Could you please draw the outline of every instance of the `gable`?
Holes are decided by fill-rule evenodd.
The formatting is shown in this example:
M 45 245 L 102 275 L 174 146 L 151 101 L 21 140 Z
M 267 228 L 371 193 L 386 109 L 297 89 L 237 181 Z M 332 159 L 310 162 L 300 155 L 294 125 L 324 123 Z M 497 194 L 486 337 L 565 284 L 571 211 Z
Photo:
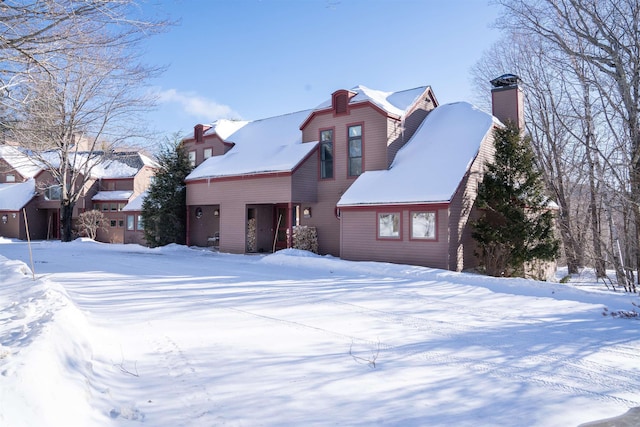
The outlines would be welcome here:
M 360 85 L 350 90 L 339 90 L 333 93 L 331 99 L 317 106 L 302 124 L 299 129 L 303 130 L 316 115 L 323 114 L 332 113 L 334 117 L 344 114 L 348 114 L 351 109 L 368 105 L 379 111 L 383 115 L 397 119 L 399 119 L 409 112 L 420 100 L 423 95 L 428 91 L 428 96 L 435 100 L 428 86 L 419 87 L 411 89 L 395 92 L 388 92 L 371 89 L 362 85 Z
M 33 178 L 41 171 L 40 167 L 32 161 L 16 147 L 5 145 L 0 145 L 0 160 L 2 160 L 4 164 L 0 166 L 0 173 L 10 173 L 13 171 L 24 179 Z

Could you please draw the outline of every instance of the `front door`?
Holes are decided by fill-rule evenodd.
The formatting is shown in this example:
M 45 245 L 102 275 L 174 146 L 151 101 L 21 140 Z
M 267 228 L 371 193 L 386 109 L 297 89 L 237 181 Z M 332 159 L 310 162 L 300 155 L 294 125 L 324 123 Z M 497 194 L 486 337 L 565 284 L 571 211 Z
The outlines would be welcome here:
M 274 245 L 275 251 L 287 248 L 287 231 L 289 224 L 288 225 L 289 218 L 287 205 L 276 205 L 275 210 L 274 221 L 275 243 Z

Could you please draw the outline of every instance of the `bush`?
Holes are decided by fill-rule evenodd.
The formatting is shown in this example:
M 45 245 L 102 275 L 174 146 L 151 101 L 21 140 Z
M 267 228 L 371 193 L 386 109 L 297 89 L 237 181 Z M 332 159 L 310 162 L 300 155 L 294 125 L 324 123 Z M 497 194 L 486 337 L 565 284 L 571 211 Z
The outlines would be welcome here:
M 106 230 L 106 226 L 108 225 L 108 221 L 101 211 L 95 210 L 91 210 L 83 213 L 78 216 L 77 226 L 81 234 L 84 234 L 91 239 L 95 240 L 99 229 Z

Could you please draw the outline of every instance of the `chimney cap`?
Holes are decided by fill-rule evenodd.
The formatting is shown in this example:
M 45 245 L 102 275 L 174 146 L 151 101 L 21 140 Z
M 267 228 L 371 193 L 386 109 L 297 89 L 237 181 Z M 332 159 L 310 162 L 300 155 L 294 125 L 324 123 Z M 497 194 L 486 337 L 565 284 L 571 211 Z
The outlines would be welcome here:
M 520 78 L 516 75 L 512 74 L 504 74 L 490 81 L 491 85 L 495 88 L 502 87 L 516 86 L 520 82 Z

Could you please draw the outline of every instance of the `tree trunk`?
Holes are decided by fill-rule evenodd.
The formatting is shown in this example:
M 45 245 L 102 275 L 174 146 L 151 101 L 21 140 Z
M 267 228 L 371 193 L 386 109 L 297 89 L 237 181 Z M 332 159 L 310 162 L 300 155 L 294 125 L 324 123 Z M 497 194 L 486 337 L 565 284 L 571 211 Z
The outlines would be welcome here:
M 73 232 L 72 227 L 73 223 L 72 218 L 74 203 L 67 201 L 63 201 L 61 204 L 61 226 L 62 230 L 61 235 L 61 242 L 69 242 L 73 240 Z
M 591 152 L 591 147 L 587 145 L 586 155 L 588 162 L 589 190 L 590 195 L 589 200 L 590 221 L 592 240 L 594 255 L 594 267 L 597 279 L 606 277 L 605 261 L 603 256 L 600 233 L 600 223 L 597 202 L 597 189 L 595 175 L 595 167 Z

